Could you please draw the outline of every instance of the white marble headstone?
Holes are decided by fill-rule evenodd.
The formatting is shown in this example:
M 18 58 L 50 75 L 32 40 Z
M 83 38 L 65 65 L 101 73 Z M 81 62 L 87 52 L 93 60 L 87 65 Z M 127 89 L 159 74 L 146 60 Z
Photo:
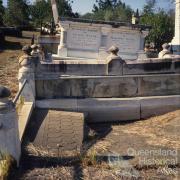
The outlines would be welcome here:
M 126 26 L 112 27 L 112 25 L 106 24 L 100 24 L 84 22 L 62 21 L 60 21 L 61 29 L 61 37 L 60 44 L 58 48 L 58 55 L 56 55 L 62 59 L 65 59 L 69 57 L 80 58 L 104 60 L 107 56 L 107 50 L 113 45 L 119 47 L 119 56 L 125 59 L 130 59 L 135 60 L 138 56 L 138 52 L 143 50 L 144 46 L 144 39 L 148 32 L 149 31 L 141 31 L 140 28 L 132 28 L 132 26 Z

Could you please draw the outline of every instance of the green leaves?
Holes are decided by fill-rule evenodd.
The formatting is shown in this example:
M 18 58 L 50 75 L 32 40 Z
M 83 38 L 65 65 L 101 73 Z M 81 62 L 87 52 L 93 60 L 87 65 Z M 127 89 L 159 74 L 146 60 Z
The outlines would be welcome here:
M 42 0 L 40 1 L 36 1 L 35 4 L 31 5 L 30 8 L 30 14 L 34 25 L 36 26 L 40 26 L 43 21 L 45 22 L 48 21 L 48 22 L 52 19 L 52 15 L 51 4 L 50 0 L 46 1 L 47 0 Z
M 30 12 L 32 19 L 34 25 L 36 26 L 40 26 L 43 21 L 43 23 L 50 22 L 52 18 L 53 19 L 51 3 L 51 0 L 43 0 L 39 1 L 36 1 L 32 6 L 31 4 Z M 77 16 L 76 12 L 75 15 L 72 11 L 71 3 L 73 3 L 73 1 L 63 0 L 56 0 L 57 4 L 58 12 L 59 16 L 71 17 L 75 17 Z
M 5 12 L 4 21 L 6 25 L 11 26 L 21 26 L 28 25 L 29 19 L 28 10 L 28 6 L 25 0 L 8 0 L 7 7 L 6 11 Z
M 5 12 L 5 10 L 3 6 L 2 0 L 0 0 L 0 26 L 4 25 L 3 24 L 3 16 Z
M 160 51 L 162 47 L 161 47 L 165 42 L 170 43 L 174 35 L 174 22 L 169 14 L 163 10 L 159 10 L 158 12 L 153 11 L 155 4 L 152 6 L 152 3 L 151 5 L 147 5 L 150 7 L 151 7 L 147 12 L 145 7 L 144 9 L 143 15 L 141 19 L 141 24 L 145 24 L 153 26 L 149 34 L 146 39 L 147 42 L 154 42 L 156 48 Z M 145 6 L 146 8 L 147 6 L 146 4 Z
M 124 3 L 123 3 L 119 0 L 96 0 L 96 3 L 93 8 L 92 13 L 85 14 L 83 17 L 84 18 L 94 19 L 97 20 L 114 21 L 130 21 L 131 19 L 132 13 L 132 9 Z

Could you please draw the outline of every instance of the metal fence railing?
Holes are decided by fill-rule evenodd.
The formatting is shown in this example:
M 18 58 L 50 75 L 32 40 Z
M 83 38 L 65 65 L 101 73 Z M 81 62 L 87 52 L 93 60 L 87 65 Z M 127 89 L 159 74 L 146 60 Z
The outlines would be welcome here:
M 23 82 L 22 86 L 13 100 L 14 105 L 16 105 L 17 102 L 25 86 L 27 82 L 27 80 L 26 78 Z

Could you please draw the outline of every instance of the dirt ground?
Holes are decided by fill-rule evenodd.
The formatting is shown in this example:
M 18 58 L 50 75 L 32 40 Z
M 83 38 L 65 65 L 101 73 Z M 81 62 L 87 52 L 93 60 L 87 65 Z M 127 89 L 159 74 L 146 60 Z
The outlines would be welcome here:
M 78 180 L 82 179 L 87 180 L 132 180 L 136 179 L 147 180 L 179 180 L 180 166 L 179 162 L 180 156 L 180 132 L 179 130 L 180 110 L 179 110 L 163 115 L 140 121 L 130 122 L 92 124 L 88 124 L 84 131 L 88 131 L 88 135 L 82 145 L 82 149 L 80 154 L 69 152 L 59 156 L 54 155 L 49 153 L 46 148 L 42 149 L 38 148 L 33 142 L 30 137 L 31 135 L 35 137 L 36 135 L 32 133 L 32 128 L 36 130 L 36 126 L 32 118 L 25 134 L 24 143 L 22 149 L 22 157 L 19 169 L 12 175 L 13 179 L 42 180 L 46 179 L 59 180 L 59 179 L 66 180 Z
M 6 36 L 5 38 L 5 42 L 3 46 L 0 51 L 0 84 L 9 88 L 10 88 L 12 95 L 12 97 L 14 97 L 18 90 L 18 82 L 17 78 L 18 72 L 18 58 L 21 56 L 22 52 L 21 50 L 24 45 L 30 45 L 31 43 L 31 39 L 34 33 L 36 39 L 39 33 L 37 32 L 31 32 L 25 31 L 24 30 L 23 35 L 21 38 L 11 37 Z

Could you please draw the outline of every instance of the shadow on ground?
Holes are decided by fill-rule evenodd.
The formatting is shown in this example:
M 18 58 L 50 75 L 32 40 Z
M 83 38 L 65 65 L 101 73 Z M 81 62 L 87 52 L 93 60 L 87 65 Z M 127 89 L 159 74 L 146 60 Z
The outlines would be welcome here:
M 45 151 L 44 152 L 37 149 L 28 148 L 29 144 L 34 142 L 44 120 L 48 113 L 48 110 L 44 110 L 36 120 L 36 111 L 31 119 L 24 137 L 22 148 L 22 156 L 19 169 L 12 173 L 9 179 L 30 179 L 69 179 L 93 179 L 117 179 L 117 178 L 121 179 L 121 175 L 126 178 L 138 178 L 143 179 L 144 177 L 149 178 L 149 177 L 166 179 L 168 180 L 174 178 L 176 174 L 172 174 L 179 170 L 179 164 L 174 165 L 168 164 L 166 168 L 169 168 L 171 174 L 164 174 L 163 166 L 157 164 L 150 166 L 138 166 L 127 163 L 138 158 L 132 155 L 128 155 L 127 151 L 122 151 L 130 147 L 137 148 L 137 147 L 141 150 L 164 149 L 160 146 L 155 147 L 155 146 L 145 144 L 146 138 L 140 137 L 137 135 L 125 133 L 125 131 L 135 131 L 131 128 L 136 128 L 138 123 L 142 126 L 141 122 L 103 123 L 95 124 L 85 124 L 83 136 L 84 140 L 79 152 L 71 153 L 63 153 L 58 156 L 50 154 Z M 107 143 L 107 139 L 111 139 L 115 141 L 111 144 L 108 144 L 109 148 L 105 150 L 105 154 L 100 152 L 106 147 L 98 142 Z M 118 176 L 119 169 L 111 169 L 109 165 L 115 165 L 120 162 L 117 167 L 126 168 L 126 170 L 120 172 L 120 176 Z M 90 150 L 97 146 L 100 153 Z M 158 158 L 162 161 L 162 157 L 154 157 Z M 175 157 L 168 156 L 167 159 Z M 148 123 L 148 121 L 144 121 L 143 123 Z M 117 151 L 117 155 L 113 153 Z M 169 169 L 165 169 L 166 172 Z M 157 172 L 161 170 L 161 173 Z
M 6 40 L 2 45 L 2 51 L 5 50 L 18 50 L 22 49 L 22 46 L 20 42 L 16 42 L 8 41 Z
M 39 153 L 35 146 L 33 151 L 27 148 L 29 144 L 35 142 L 38 133 L 41 129 L 42 124 L 45 118 L 48 114 L 48 110 L 43 110 L 38 116 L 35 110 L 31 119 L 25 134 L 22 145 L 22 155 L 19 169 L 18 169 L 11 174 L 9 178 L 18 179 L 30 179 L 35 178 L 39 169 L 47 169 L 51 170 L 52 168 L 68 167 L 71 168 L 70 173 L 72 179 L 83 179 L 83 164 L 90 165 L 93 163 L 94 159 L 85 159 L 88 149 L 94 145 L 98 140 L 106 137 L 106 135 L 110 133 L 112 129 L 110 124 L 102 124 L 101 129 L 97 129 L 92 126 L 91 128 L 85 124 L 84 125 L 83 142 L 80 151 L 78 152 L 75 150 L 72 154 L 65 151 L 61 154 L 59 154 L 59 158 L 55 155 L 44 153 L 39 151 Z M 109 157 L 105 156 L 96 156 L 96 160 L 99 164 L 102 162 L 107 162 Z M 47 173 L 53 177 L 53 178 L 57 178 L 55 174 L 51 171 Z M 90 131 L 93 131 L 93 135 L 88 136 Z M 61 178 L 65 178 L 68 174 L 64 174 Z M 48 152 L 48 148 L 43 151 Z M 37 170 L 36 174 L 33 170 Z

